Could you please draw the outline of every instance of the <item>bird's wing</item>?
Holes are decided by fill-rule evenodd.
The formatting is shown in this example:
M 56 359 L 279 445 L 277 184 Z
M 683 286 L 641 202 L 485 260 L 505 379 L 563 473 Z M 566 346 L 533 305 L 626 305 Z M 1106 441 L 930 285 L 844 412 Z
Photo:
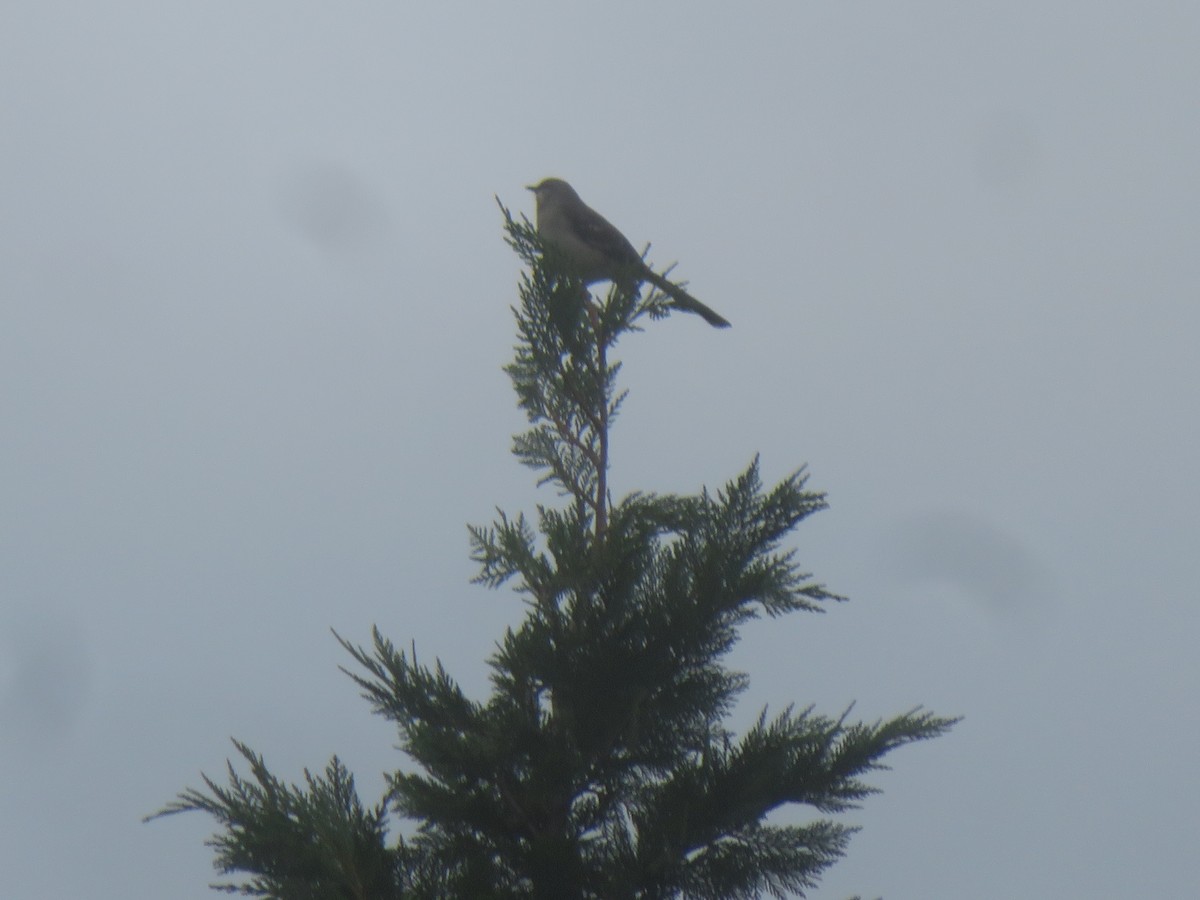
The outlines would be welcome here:
M 632 245 L 619 230 L 591 208 L 582 205 L 576 208 L 569 208 L 567 212 L 572 230 L 582 240 L 610 260 L 621 263 L 636 264 L 642 259 Z

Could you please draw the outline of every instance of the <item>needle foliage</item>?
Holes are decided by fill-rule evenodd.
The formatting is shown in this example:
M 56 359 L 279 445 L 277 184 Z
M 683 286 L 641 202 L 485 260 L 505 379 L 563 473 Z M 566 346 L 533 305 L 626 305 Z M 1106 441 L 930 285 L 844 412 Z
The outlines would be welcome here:
M 510 587 L 523 600 L 521 620 L 501 635 L 491 659 L 491 695 L 469 698 L 437 660 L 427 665 L 376 630 L 368 647 L 340 639 L 353 663 L 346 669 L 374 710 L 394 723 L 405 758 L 389 776 L 387 794 L 371 807 L 358 799 L 353 778 L 336 756 L 321 774 L 305 772 L 302 784 L 281 782 L 249 747 L 236 743 L 248 775 L 230 763 L 225 783 L 206 776 L 156 815 L 200 809 L 221 826 L 210 842 L 228 892 L 287 900 L 384 900 L 391 898 L 737 898 L 805 896 L 846 849 L 854 828 L 835 818 L 875 791 L 866 779 L 892 749 L 943 734 L 955 721 L 918 709 L 868 724 L 802 706 L 760 716 L 751 728 L 737 735 L 725 724 L 749 679 L 724 664 L 743 624 L 755 617 L 818 611 L 839 598 L 801 568 L 792 539 L 797 525 L 827 504 L 801 471 L 766 487 L 756 458 L 718 489 L 685 496 L 634 491 L 614 499 L 609 484 L 609 435 L 623 400 L 619 364 L 608 359 L 619 340 L 670 314 L 666 297 L 612 289 L 601 303 L 545 259 L 534 229 L 502 208 L 507 241 L 525 264 L 516 307 L 517 344 L 507 371 L 529 427 L 514 438 L 513 454 L 554 490 L 555 501 L 469 529 L 478 582 L 491 588 Z M 802 826 L 773 823 L 771 812 L 797 806 L 812 814 Z

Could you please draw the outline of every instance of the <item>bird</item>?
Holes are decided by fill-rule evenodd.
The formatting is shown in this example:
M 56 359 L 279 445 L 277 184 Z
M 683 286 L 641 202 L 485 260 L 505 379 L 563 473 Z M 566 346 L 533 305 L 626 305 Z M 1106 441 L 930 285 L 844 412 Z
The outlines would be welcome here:
M 669 296 L 677 308 L 700 315 L 713 327 L 730 328 L 730 322 L 649 267 L 624 235 L 601 215 L 587 205 L 566 181 L 552 176 L 526 188 L 535 194 L 537 231 L 544 243 L 564 269 L 580 278 L 586 284 L 607 280 L 634 292 L 642 282 L 647 281 Z

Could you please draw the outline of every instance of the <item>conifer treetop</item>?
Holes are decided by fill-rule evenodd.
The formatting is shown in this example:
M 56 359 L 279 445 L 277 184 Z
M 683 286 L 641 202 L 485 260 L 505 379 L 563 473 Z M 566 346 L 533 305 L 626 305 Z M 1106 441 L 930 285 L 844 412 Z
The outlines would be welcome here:
M 609 432 L 625 399 L 610 352 L 620 339 L 671 313 L 664 295 L 615 287 L 600 301 L 546 258 L 533 227 L 502 208 L 507 239 L 524 263 L 515 315 L 518 339 L 508 373 L 530 427 L 514 437 L 513 453 L 563 500 L 538 505 L 534 514 L 498 512 L 491 524 L 469 528 L 477 582 L 492 588 L 510 585 L 524 602 L 522 619 L 502 634 L 490 659 L 491 691 L 487 699 L 472 699 L 437 659 L 423 663 L 375 629 L 370 647 L 338 637 L 354 664 L 346 670 L 375 711 L 393 723 L 408 761 L 389 774 L 386 796 L 370 808 L 359 801 L 351 775 L 335 757 L 325 772 L 296 787 L 278 780 L 245 744 L 235 744 L 251 771 L 245 778 L 229 765 L 227 786 L 205 776 L 203 790 L 187 790 L 158 814 L 202 809 L 223 829 L 211 841 L 219 871 L 242 879 L 220 889 L 266 898 L 330 898 L 736 898 L 804 896 L 846 851 L 855 827 L 837 818 L 876 791 L 867 778 L 893 749 L 944 734 L 955 722 L 919 708 L 868 724 L 802 707 L 761 715 L 740 737 L 724 724 L 750 680 L 724 664 L 743 624 L 757 616 L 822 610 L 838 597 L 802 568 L 792 538 L 800 522 L 827 505 L 824 494 L 809 489 L 803 468 L 770 487 L 763 486 L 757 457 L 720 489 L 685 495 L 633 491 L 614 501 L 609 489 Z M 787 806 L 811 812 L 801 825 L 776 825 L 770 815 Z M 405 823 L 400 837 L 389 839 L 388 824 L 398 818 Z

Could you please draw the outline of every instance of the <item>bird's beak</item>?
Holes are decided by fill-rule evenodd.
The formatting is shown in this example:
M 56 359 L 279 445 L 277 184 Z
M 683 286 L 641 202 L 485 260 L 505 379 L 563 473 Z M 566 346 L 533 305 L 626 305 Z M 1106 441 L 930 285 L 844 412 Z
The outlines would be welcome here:
M 527 185 L 526 188 L 528 190 L 536 193 L 538 185 Z

